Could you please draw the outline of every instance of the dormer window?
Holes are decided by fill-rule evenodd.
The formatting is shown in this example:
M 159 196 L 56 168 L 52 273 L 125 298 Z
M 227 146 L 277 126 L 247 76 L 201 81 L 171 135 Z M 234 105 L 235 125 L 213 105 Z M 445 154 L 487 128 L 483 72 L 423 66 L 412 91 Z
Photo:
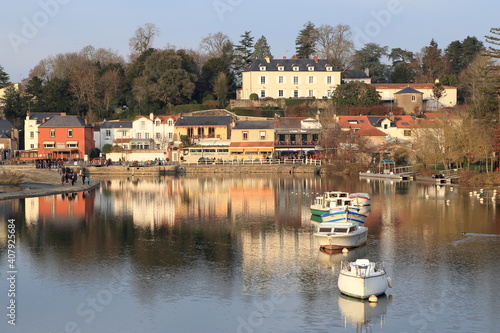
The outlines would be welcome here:
M 299 71 L 299 67 L 298 66 L 294 66 L 292 67 L 293 71 Z
M 332 71 L 332 67 L 330 66 L 326 66 L 326 71 Z
M 266 71 L 266 66 L 261 66 L 259 67 L 260 71 Z
M 284 71 L 284 66 L 278 66 L 278 71 Z
M 308 67 L 308 71 L 314 71 L 314 66 L 310 65 Z

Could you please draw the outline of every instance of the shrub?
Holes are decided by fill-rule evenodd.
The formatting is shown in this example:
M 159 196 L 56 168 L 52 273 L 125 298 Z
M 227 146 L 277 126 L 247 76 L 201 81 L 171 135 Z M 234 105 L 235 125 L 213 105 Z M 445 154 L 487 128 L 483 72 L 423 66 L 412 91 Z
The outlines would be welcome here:
M 259 100 L 259 98 L 257 94 L 256 93 L 252 93 L 252 95 L 251 93 L 249 97 L 250 99 L 251 100 Z

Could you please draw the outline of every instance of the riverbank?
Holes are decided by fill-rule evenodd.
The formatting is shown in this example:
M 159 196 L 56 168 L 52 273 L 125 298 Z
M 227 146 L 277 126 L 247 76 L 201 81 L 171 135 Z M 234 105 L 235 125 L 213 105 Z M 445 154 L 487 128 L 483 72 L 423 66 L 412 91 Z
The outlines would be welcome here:
M 82 184 L 80 177 L 74 185 L 61 183 L 61 176 L 57 169 L 37 169 L 31 165 L 27 166 L 23 165 L 18 166 L 10 165 L 0 165 L 0 172 L 7 171 L 21 173 L 23 176 L 23 181 L 19 184 L 6 185 L 0 187 L 0 200 L 31 197 L 38 197 L 56 194 L 80 192 L 89 190 L 98 187 L 100 184 L 100 180 L 95 179 L 91 179 L 89 184 Z

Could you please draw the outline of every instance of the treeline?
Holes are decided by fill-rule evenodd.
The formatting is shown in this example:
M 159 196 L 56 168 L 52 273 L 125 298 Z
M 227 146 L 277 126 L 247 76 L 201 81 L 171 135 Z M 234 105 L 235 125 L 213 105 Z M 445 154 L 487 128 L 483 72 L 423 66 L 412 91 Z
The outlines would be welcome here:
M 0 65 L 0 87 L 7 87 L 3 102 L 4 115 L 16 125 L 23 121 L 26 111 L 39 112 L 65 112 L 82 116 L 92 121 L 121 118 L 125 119 L 141 114 L 164 114 L 201 109 L 227 106 L 228 100 L 235 97 L 235 90 L 241 83 L 241 72 L 251 61 L 269 56 L 273 58 L 267 39 L 263 36 L 255 40 L 250 31 L 245 31 L 236 44 L 222 32 L 211 34 L 202 39 L 197 50 L 176 48 L 172 46 L 153 48 L 153 42 L 160 32 L 154 24 L 146 24 L 137 29 L 129 41 L 130 53 L 127 60 L 111 49 L 98 49 L 88 46 L 79 51 L 60 54 L 43 59 L 30 71 L 29 77 L 22 81 L 18 90 L 8 86 L 9 78 Z M 354 49 L 351 28 L 347 25 L 322 25 L 318 27 L 308 21 L 299 32 L 295 41 L 297 58 L 310 58 L 315 55 L 328 60 L 338 69 L 344 71 L 351 69 L 363 70 L 368 69 L 373 83 L 419 83 L 439 81 L 443 85 L 457 86 L 459 90 L 459 102 L 471 104 L 477 112 L 498 110 L 498 86 L 492 85 L 493 80 L 498 80 L 498 68 L 495 63 L 495 48 L 487 48 L 475 36 L 452 42 L 442 50 L 434 40 L 417 52 L 370 43 L 358 50 Z M 497 29 L 492 29 L 488 40 L 494 47 L 499 33 Z

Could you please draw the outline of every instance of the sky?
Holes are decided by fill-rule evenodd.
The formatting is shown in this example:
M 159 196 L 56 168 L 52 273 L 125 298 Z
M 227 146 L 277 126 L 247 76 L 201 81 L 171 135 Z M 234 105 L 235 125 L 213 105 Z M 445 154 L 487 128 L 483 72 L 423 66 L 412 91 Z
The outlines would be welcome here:
M 186 0 L 182 1 L 162 0 L 20 0 L 3 2 L 0 14 L 0 64 L 14 82 L 18 82 L 28 77 L 29 73 L 41 60 L 59 53 L 77 52 L 87 45 L 114 50 L 127 59 L 130 52 L 128 44 L 136 29 L 146 23 L 153 23 L 159 28 L 160 34 L 155 40 L 153 47 L 162 48 L 173 45 L 177 48 L 198 49 L 201 40 L 211 33 L 221 32 L 228 35 L 236 45 L 245 31 L 250 31 L 255 41 L 261 36 L 265 36 L 275 58 L 292 57 L 295 52 L 295 39 L 306 22 L 310 21 L 317 27 L 323 24 L 333 25 L 348 24 L 351 28 L 356 49 L 361 49 L 365 43 L 372 42 L 390 48 L 400 48 L 417 53 L 434 39 L 443 50 L 453 41 L 462 40 L 468 36 L 474 36 L 483 42 L 492 27 L 500 27 L 500 1 L 480 0 L 472 1 L 458 0 L 312 0 L 307 1 L 285 0 Z

